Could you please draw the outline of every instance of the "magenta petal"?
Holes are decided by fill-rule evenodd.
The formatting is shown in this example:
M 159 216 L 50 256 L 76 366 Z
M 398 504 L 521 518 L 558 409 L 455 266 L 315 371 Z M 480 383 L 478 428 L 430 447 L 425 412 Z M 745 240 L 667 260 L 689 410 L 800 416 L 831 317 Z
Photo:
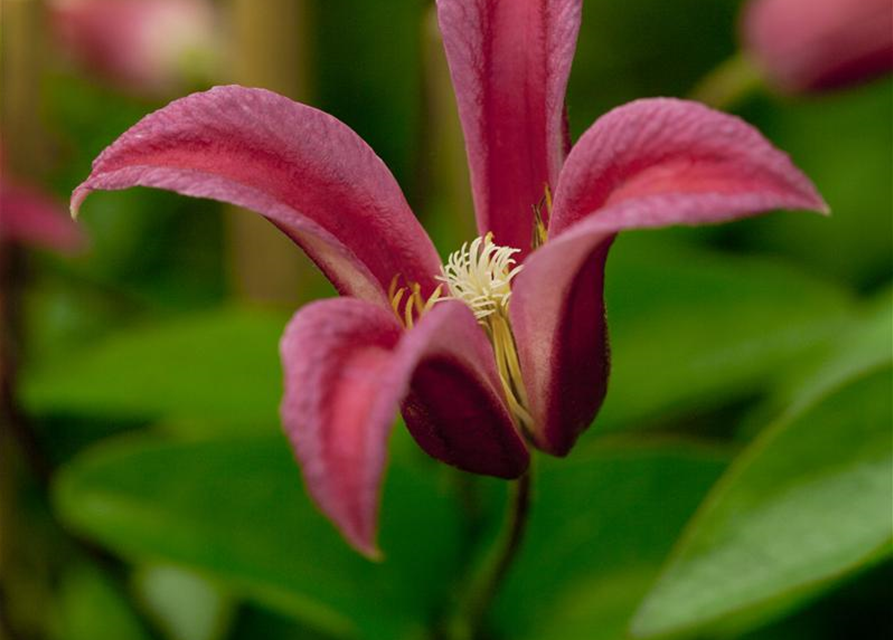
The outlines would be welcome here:
M 615 233 L 626 228 L 719 222 L 784 207 L 824 209 L 824 204 L 809 181 L 755 130 L 738 119 L 711 110 L 697 103 L 659 99 L 638 101 L 615 110 L 598 121 L 571 151 L 559 181 L 548 242 L 525 261 L 523 271 L 515 278 L 510 313 L 534 424 L 533 435 L 536 445 L 554 455 L 565 455 L 596 415 L 606 392 L 609 366 L 603 295 L 605 257 Z
M 777 88 L 792 93 L 841 87 L 893 71 L 893 3 L 889 0 L 753 0 L 745 6 L 742 23 L 743 38 L 748 51 Z
M 497 243 L 528 251 L 531 243 L 533 224 L 532 206 L 542 200 L 545 184 L 555 187 L 565 153 L 564 98 L 580 22 L 582 0 L 438 0 L 438 15 L 464 132 L 480 234 L 493 231 Z
M 378 553 L 375 541 L 380 485 L 386 458 L 386 442 L 401 402 L 406 397 L 407 422 L 426 451 L 446 462 L 478 472 L 504 476 L 520 475 L 528 463 L 528 453 L 503 404 L 489 346 L 469 310 L 460 302 L 447 302 L 437 305 L 407 334 L 389 310 L 363 301 L 344 298 L 311 303 L 295 315 L 282 338 L 281 350 L 285 374 L 285 394 L 282 405 L 283 423 L 303 470 L 307 488 L 324 513 L 332 519 L 352 546 L 374 558 Z
M 491 345 L 466 304 L 456 301 L 445 301 L 436 305 L 405 338 L 397 355 L 403 367 L 414 369 L 408 395 L 403 405 L 403 416 L 410 431 L 420 446 L 430 455 L 444 462 L 470 472 L 506 478 L 519 477 L 529 465 L 529 454 L 522 438 L 516 429 L 506 407 Z
M 10 241 L 47 248 L 69 253 L 85 247 L 86 239 L 77 225 L 66 213 L 64 208 L 43 194 L 31 188 L 0 180 L 0 241 Z
M 231 86 L 187 96 L 142 119 L 99 156 L 88 179 L 73 192 L 72 208 L 75 213 L 89 191 L 122 189 L 134 186 L 158 187 L 191 196 L 211 198 L 255 210 L 266 217 L 306 251 L 342 293 L 386 303 L 386 289 L 395 275 L 401 274 L 407 282 L 418 282 L 426 295 L 435 289 L 440 260 L 429 238 L 411 212 L 395 180 L 382 161 L 351 129 L 331 116 L 268 91 Z
M 555 197 L 550 238 L 557 237 L 575 223 L 592 214 L 598 215 L 606 232 L 628 228 L 723 222 L 776 208 L 826 210 L 826 206 L 809 180 L 776 148 L 755 129 L 739 118 L 715 111 L 695 102 L 660 98 L 634 101 L 611 111 L 600 119 L 582 136 L 569 155 L 561 174 Z

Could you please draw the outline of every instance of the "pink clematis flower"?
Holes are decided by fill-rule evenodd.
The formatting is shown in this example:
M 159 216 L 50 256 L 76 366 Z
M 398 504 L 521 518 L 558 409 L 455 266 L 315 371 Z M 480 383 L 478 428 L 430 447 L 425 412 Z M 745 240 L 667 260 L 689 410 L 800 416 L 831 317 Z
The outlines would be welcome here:
M 216 56 L 214 32 L 216 19 L 214 5 L 208 0 L 50 0 L 48 10 L 52 30 L 63 50 L 78 63 L 116 85 L 133 92 L 153 94 L 166 92 L 188 80 L 191 74 L 205 72 Z
M 331 116 L 263 90 L 226 86 L 179 100 L 135 124 L 96 160 L 90 177 L 72 194 L 74 212 L 90 191 L 143 185 L 234 203 L 261 213 L 304 249 L 346 298 L 311 303 L 295 314 L 281 342 L 286 384 L 281 414 L 312 496 L 354 547 L 374 557 L 379 493 L 388 436 L 398 409 L 419 445 L 433 457 L 470 472 L 512 479 L 526 473 L 530 445 L 563 457 L 594 418 L 607 389 L 608 357 L 603 298 L 604 265 L 613 237 L 622 229 L 721 222 L 780 207 L 822 210 L 826 207 L 807 178 L 755 130 L 738 119 L 694 103 L 670 99 L 640 100 L 616 109 L 598 120 L 568 153 L 563 100 L 581 14 L 581 0 L 439 0 L 438 11 L 466 140 L 480 237 L 453 254 L 444 266 L 385 165 L 356 134 Z
M 742 23 L 743 38 L 747 49 L 772 83 L 783 92 L 795 93 L 824 90 L 853 84 L 890 72 L 893 68 L 893 2 L 889 0 L 753 0 L 745 6 Z

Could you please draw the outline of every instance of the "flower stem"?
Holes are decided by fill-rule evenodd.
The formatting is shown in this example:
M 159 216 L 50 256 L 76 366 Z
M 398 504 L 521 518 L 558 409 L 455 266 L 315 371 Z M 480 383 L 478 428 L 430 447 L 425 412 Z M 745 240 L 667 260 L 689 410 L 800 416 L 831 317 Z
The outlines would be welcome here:
M 744 54 L 738 53 L 718 65 L 699 81 L 691 93 L 690 98 L 704 103 L 714 108 L 725 110 L 732 109 L 757 90 L 762 84 L 762 78 L 759 72 Z
M 486 614 L 494 600 L 521 546 L 528 519 L 531 496 L 531 470 L 511 484 L 511 495 L 503 527 L 494 545 L 478 567 L 472 573 L 460 593 L 455 611 L 446 628 L 447 637 L 451 640 L 473 640 L 477 638 Z

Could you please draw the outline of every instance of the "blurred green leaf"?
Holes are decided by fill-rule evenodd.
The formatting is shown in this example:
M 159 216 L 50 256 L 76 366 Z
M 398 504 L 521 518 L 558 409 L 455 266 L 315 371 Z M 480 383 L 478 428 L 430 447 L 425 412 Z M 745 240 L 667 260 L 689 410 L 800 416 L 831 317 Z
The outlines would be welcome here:
M 792 373 L 778 392 L 779 397 L 790 404 L 802 406 L 814 401 L 848 380 L 888 364 L 893 356 L 893 298 L 890 291 L 886 291 L 868 304 L 866 308 L 860 310 L 860 314 L 810 359 L 803 363 L 799 370 Z
M 426 5 L 425 0 L 379 0 L 374 3 L 326 0 L 314 3 L 316 57 L 319 62 L 316 71 L 317 98 L 311 103 L 344 121 L 375 149 L 395 175 L 413 203 L 414 180 L 417 176 L 413 163 L 420 149 L 421 107 L 421 23 Z
M 814 182 L 832 209 L 832 216 L 826 219 L 792 214 L 775 215 L 744 221 L 737 228 L 747 236 L 751 246 L 795 257 L 817 273 L 830 275 L 863 289 L 871 289 L 889 281 L 891 274 L 890 256 L 893 252 L 893 193 L 890 188 L 893 160 L 890 150 L 893 137 L 893 120 L 890 116 L 890 98 L 893 82 L 888 79 L 810 99 L 788 100 L 765 97 L 749 105 L 744 113 L 745 118 L 754 123 L 776 144 L 787 152 Z
M 607 400 L 595 423 L 601 429 L 675 417 L 692 409 L 703 411 L 761 392 L 773 382 L 777 369 L 801 357 L 837 333 L 853 315 L 850 297 L 836 287 L 810 277 L 775 260 L 667 246 L 661 232 L 622 235 L 614 248 L 607 267 L 606 303 L 612 350 L 612 370 Z
M 72 528 L 128 556 L 144 561 L 161 561 L 186 566 L 222 580 L 236 591 L 298 616 L 336 635 L 367 638 L 416 638 L 436 608 L 457 564 L 459 519 L 452 502 L 436 481 L 437 474 L 418 473 L 407 464 L 393 463 L 388 470 L 380 539 L 387 561 L 378 564 L 365 560 L 348 546 L 310 502 L 301 485 L 299 473 L 285 440 L 276 437 L 230 438 L 183 443 L 145 437 L 108 443 L 84 455 L 59 473 L 55 489 L 57 512 Z
M 497 603 L 496 622 L 506 638 L 560 638 L 564 640 L 614 640 L 622 635 L 634 610 L 657 574 L 661 564 L 684 524 L 725 466 L 725 456 L 702 448 L 677 444 L 645 447 L 604 443 L 598 447 L 564 460 L 542 459 L 530 525 L 522 552 Z
M 283 314 L 236 308 L 226 308 L 192 316 L 122 330 L 105 341 L 43 363 L 40 370 L 25 371 L 22 380 L 22 398 L 28 409 L 37 413 L 80 413 L 86 415 L 153 418 L 172 417 L 257 427 L 277 425 L 282 382 L 278 354 L 278 340 L 288 318 Z
M 840 640 L 846 638 L 857 638 L 861 640 L 883 640 L 893 637 L 893 616 L 889 615 L 890 604 L 893 600 L 893 561 L 888 560 L 861 572 L 842 584 L 837 584 L 833 590 L 822 594 L 815 601 L 785 617 L 741 635 L 732 636 L 739 640 Z
M 598 116 L 628 101 L 648 96 L 684 96 L 700 77 L 734 51 L 737 3 L 706 0 L 637 0 L 633 2 L 618 2 L 614 0 L 587 0 L 584 4 L 582 22 L 568 92 L 569 118 L 572 132 L 575 138 L 588 128 Z
M 225 272 L 222 266 L 223 227 L 219 202 L 190 198 L 155 189 L 139 188 L 123 191 L 94 193 L 84 205 L 79 220 L 91 242 L 91 251 L 78 259 L 65 263 L 69 277 L 76 278 L 144 306 L 152 308 L 192 310 L 220 302 L 226 293 Z M 86 171 L 72 186 L 77 184 L 87 176 Z
M 663 575 L 638 612 L 632 627 L 635 636 L 648 637 L 695 630 L 731 614 L 752 615 L 755 609 L 772 606 L 774 601 L 807 596 L 816 585 L 831 580 L 875 558 L 890 542 L 891 475 L 893 466 L 889 444 L 891 407 L 890 389 L 893 385 L 888 350 L 886 367 L 858 375 L 817 397 L 809 387 L 810 404 L 797 403 L 745 451 L 716 488 L 690 526 Z
M 887 291 L 858 306 L 856 316 L 803 358 L 793 362 L 785 368 L 767 399 L 744 417 L 739 433 L 749 439 L 785 412 L 791 412 L 806 407 L 847 381 L 888 364 L 893 353 L 893 296 L 893 291 Z
M 150 565 L 138 568 L 133 577 L 134 590 L 146 611 L 151 615 L 157 626 L 165 632 L 165 636 L 171 640 L 214 640 L 224 637 L 234 613 L 234 605 L 228 594 L 216 583 L 193 572 L 167 565 Z
M 69 568 L 63 576 L 59 589 L 53 636 L 59 640 L 150 640 L 150 636 L 143 626 L 124 593 L 96 567 L 83 563 Z
M 315 629 L 308 627 L 294 619 L 256 605 L 248 604 L 243 606 L 241 611 L 228 638 L 232 640 L 333 640 L 332 636 L 326 635 Z

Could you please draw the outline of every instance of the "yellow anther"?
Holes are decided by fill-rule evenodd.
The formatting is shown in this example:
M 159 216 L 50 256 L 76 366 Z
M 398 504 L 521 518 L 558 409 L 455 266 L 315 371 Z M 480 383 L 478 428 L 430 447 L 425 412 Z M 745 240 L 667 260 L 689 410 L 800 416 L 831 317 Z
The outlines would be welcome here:
M 552 195 L 548 184 L 544 184 L 544 194 L 540 201 L 532 206 L 534 217 L 534 222 L 531 245 L 534 250 L 546 243 L 548 236 L 546 225 L 542 214 L 544 207 L 547 212 L 549 219 L 551 219 L 552 207 Z
M 421 292 L 421 286 L 417 283 L 413 283 L 412 288 L 412 299 L 414 303 L 415 309 L 420 316 L 424 310 L 422 297 Z
M 422 315 L 430 310 L 441 298 L 442 293 L 443 285 L 438 285 L 432 294 L 429 298 L 424 304 L 421 313 Z
M 401 288 L 392 296 L 391 301 L 391 305 L 393 310 L 397 315 L 399 319 L 400 313 L 399 309 L 400 303 L 406 291 L 406 288 Z
M 392 310 L 403 325 L 408 329 L 414 327 L 414 322 L 432 308 L 441 297 L 442 285 L 438 285 L 427 300 L 423 297 L 420 283 L 412 283 L 407 286 L 398 287 L 400 275 L 393 277 L 388 289 L 388 295 Z
M 392 279 L 389 285 L 388 292 L 388 299 L 393 300 L 397 290 L 398 282 L 401 274 L 396 274 Z
M 407 300 L 405 305 L 404 312 L 404 325 L 408 330 L 413 328 L 413 296 L 411 295 Z

